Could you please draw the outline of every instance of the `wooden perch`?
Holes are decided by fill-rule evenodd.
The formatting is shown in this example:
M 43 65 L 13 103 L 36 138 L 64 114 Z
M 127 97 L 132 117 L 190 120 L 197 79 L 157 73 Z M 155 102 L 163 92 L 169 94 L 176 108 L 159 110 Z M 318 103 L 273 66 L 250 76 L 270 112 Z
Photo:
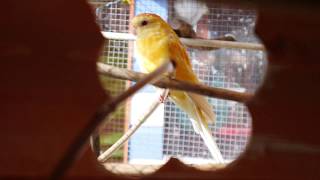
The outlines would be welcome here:
M 254 43 L 241 42 L 237 42 L 221 40 L 216 40 L 198 39 L 184 38 L 180 38 L 181 42 L 187 46 L 194 47 L 216 48 L 229 48 L 238 49 L 257 50 L 265 50 L 264 46 L 260 44 Z
M 169 78 L 165 76 L 161 76 L 163 77 L 159 80 L 151 84 L 161 88 L 167 88 L 179 90 L 187 91 L 211 97 L 229 100 L 245 103 L 252 98 L 253 95 L 248 93 L 242 93 L 225 89 L 219 88 L 210 87 L 205 85 L 199 84 L 194 84 Z M 105 75 L 123 80 L 138 81 L 147 75 L 146 74 L 132 71 L 127 69 L 119 68 L 101 63 L 97 63 L 98 68 L 98 72 L 103 75 Z

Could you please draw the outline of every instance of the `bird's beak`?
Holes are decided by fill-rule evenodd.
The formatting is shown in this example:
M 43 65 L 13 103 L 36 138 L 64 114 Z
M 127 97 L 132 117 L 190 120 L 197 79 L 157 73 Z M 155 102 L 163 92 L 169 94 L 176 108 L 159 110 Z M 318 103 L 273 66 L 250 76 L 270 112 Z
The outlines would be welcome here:
M 134 22 L 134 18 L 131 22 L 131 25 L 132 29 L 131 29 L 133 34 L 136 35 L 136 24 Z
M 136 29 L 134 28 L 133 27 L 132 32 L 135 36 L 136 34 Z

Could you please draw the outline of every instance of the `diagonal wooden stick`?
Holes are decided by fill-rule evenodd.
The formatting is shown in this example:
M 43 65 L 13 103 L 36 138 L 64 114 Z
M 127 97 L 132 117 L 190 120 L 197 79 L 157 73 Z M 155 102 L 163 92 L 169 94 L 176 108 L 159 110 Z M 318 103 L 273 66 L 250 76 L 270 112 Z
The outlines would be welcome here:
M 156 109 L 161 103 L 158 99 L 156 99 L 140 120 L 138 120 L 137 124 L 133 125 L 121 138 L 108 149 L 104 152 L 98 157 L 98 161 L 103 162 L 107 161 L 111 156 L 113 152 L 114 152 L 120 148 L 141 126 L 150 116 Z M 167 97 L 169 90 L 167 89 L 165 89 L 161 94 L 162 97 Z
M 163 73 L 168 72 L 168 70 L 172 68 L 172 65 L 170 61 L 166 62 L 154 71 L 149 74 L 143 78 L 134 85 L 129 88 L 128 90 L 114 98 L 108 99 L 100 108 L 95 114 L 89 122 L 85 126 L 70 144 L 67 150 L 64 154 L 62 158 L 53 170 L 52 174 L 50 175 L 50 179 L 61 179 L 65 173 L 70 167 L 75 160 L 86 143 L 89 139 L 90 136 L 110 113 L 114 111 L 118 105 L 122 103 L 129 97 L 135 93 L 147 84 L 156 81 L 160 78 Z

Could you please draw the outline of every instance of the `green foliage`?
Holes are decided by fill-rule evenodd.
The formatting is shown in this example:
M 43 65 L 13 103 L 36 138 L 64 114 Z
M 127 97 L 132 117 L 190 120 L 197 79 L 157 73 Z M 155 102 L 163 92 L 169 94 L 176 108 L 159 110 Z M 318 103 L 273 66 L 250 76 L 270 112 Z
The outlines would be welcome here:
M 111 95 L 116 95 L 124 91 L 126 87 L 126 82 L 123 80 L 116 79 L 114 78 L 101 75 L 99 77 L 102 85 L 107 91 L 111 93 Z M 100 57 L 99 61 L 106 64 L 117 67 L 123 68 L 127 68 L 127 58 L 112 58 L 105 56 L 100 56 Z
M 120 150 L 116 150 L 112 155 L 113 158 L 119 159 L 123 159 L 123 152 L 124 154 L 123 149 L 118 149 Z
M 115 95 L 119 94 L 119 93 L 124 91 L 126 87 L 126 82 L 122 80 L 120 80 L 110 77 L 99 75 L 100 81 L 104 89 L 111 93 L 111 95 Z
M 100 137 L 100 145 L 103 147 L 109 147 L 113 145 L 122 135 L 122 133 L 118 132 L 113 132 L 115 133 L 107 134 L 101 134 Z M 112 157 L 118 159 L 122 159 L 123 157 L 123 153 L 124 153 L 122 148 L 120 149 L 115 151 L 112 155 Z
M 115 133 L 107 134 L 101 134 L 100 137 L 100 144 L 103 146 L 110 146 L 116 142 L 122 135 L 122 133 L 120 132 L 113 132 Z
M 101 150 L 106 149 L 113 145 L 122 135 L 123 127 L 117 128 L 116 127 L 118 123 L 119 125 L 119 121 L 123 120 L 125 115 L 125 106 L 121 104 L 116 111 L 112 113 L 112 115 L 108 121 L 105 125 L 106 126 L 114 127 L 106 134 L 104 133 L 100 134 L 100 140 Z M 102 85 L 105 90 L 109 92 L 112 96 L 115 96 L 125 91 L 126 87 L 126 81 L 117 79 L 111 77 L 100 75 L 99 77 Z M 110 54 L 102 56 L 100 56 L 99 62 L 100 62 L 116 67 L 123 68 L 127 68 L 127 57 L 125 56 L 121 53 L 113 53 L 115 54 Z M 112 158 L 119 159 L 123 159 L 124 150 L 122 148 L 112 153 Z M 122 131 L 120 132 L 111 132 L 113 131 Z

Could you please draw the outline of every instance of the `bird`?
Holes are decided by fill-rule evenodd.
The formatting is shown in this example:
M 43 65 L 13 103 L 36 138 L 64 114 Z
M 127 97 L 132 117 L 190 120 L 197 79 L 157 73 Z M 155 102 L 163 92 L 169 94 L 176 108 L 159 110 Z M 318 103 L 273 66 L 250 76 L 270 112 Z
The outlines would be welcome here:
M 202 17 L 206 14 L 208 13 L 209 9 L 206 3 L 198 0 L 175 0 L 174 3 L 173 8 L 174 6 L 173 16 L 169 18 L 168 22 L 179 37 L 188 38 L 198 38 L 194 28 Z
M 202 0 L 175 0 L 174 3 L 174 11 L 173 16 L 169 18 L 168 22 L 177 35 L 181 38 L 205 39 L 207 39 L 198 35 L 196 31 L 194 30 L 199 22 L 203 17 L 209 13 L 209 5 L 208 1 Z M 222 36 L 218 37 L 213 37 L 212 40 L 231 41 L 237 41 L 235 35 L 231 34 L 232 33 L 227 33 Z M 221 49 L 216 47 L 207 47 L 199 46 L 185 45 L 190 48 L 202 51 L 208 51 Z
M 193 71 L 191 62 L 185 48 L 180 41 L 177 35 L 168 23 L 167 23 L 158 15 L 151 13 L 143 13 L 134 17 L 131 22 L 136 35 L 135 52 L 137 58 L 145 72 L 151 72 L 164 63 L 170 61 L 174 67 L 174 73 L 170 74 L 171 78 L 192 83 L 201 83 Z M 222 163 L 224 162 L 222 155 L 209 128 L 209 123 L 214 123 L 216 117 L 213 108 L 203 96 L 189 92 L 187 92 L 169 89 L 169 97 L 177 106 L 188 114 L 192 123 L 194 131 L 199 134 L 208 148 L 212 156 L 217 162 Z

